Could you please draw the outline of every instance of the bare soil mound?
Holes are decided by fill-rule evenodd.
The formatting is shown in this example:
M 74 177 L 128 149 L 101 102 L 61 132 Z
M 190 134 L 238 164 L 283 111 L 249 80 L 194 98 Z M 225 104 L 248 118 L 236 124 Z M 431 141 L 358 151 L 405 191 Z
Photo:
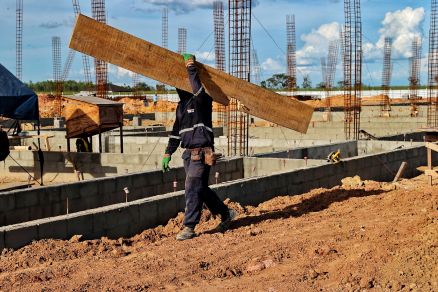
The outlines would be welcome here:
M 388 184 L 370 181 L 362 181 L 357 177 L 343 180 L 344 185 L 328 189 L 316 189 L 303 195 L 278 197 L 255 207 L 226 202 L 240 213 L 229 232 L 222 234 L 211 232 L 219 220 L 205 211 L 197 230 L 199 236 L 189 241 L 179 242 L 174 239 L 182 224 L 183 214 L 169 221 L 167 225 L 148 230 L 129 239 L 122 238 L 115 240 L 104 238 L 83 242 L 80 236 L 74 236 L 70 241 L 50 240 L 38 241 L 18 250 L 3 250 L 0 259 L 0 291 L 144 291 L 170 290 L 187 291 L 314 291 L 318 290 L 339 291 L 356 291 L 367 289 L 394 291 L 438 291 L 438 185 L 428 186 L 426 177 L 421 176 L 411 180 L 404 180 L 398 184 L 396 189 Z

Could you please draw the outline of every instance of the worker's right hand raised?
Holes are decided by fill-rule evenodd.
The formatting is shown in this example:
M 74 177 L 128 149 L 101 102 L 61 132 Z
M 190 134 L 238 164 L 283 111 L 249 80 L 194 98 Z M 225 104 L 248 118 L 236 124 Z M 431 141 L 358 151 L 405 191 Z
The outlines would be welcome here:
M 165 155 L 162 160 L 162 171 L 165 172 L 169 171 L 170 169 L 169 164 L 171 160 L 171 156 L 169 154 L 165 154 Z
M 186 67 L 191 66 L 193 66 L 196 59 L 194 55 L 187 53 L 183 53 L 182 55 L 184 59 L 185 63 L 185 65 Z

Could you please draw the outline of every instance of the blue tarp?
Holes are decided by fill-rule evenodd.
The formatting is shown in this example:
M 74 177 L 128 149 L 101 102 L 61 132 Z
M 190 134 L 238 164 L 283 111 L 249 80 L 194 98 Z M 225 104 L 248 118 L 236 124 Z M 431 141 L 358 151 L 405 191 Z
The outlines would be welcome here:
M 27 87 L 17 78 L 3 66 L 0 63 L 0 116 L 18 120 L 39 120 L 38 101 L 38 97 L 32 90 Z

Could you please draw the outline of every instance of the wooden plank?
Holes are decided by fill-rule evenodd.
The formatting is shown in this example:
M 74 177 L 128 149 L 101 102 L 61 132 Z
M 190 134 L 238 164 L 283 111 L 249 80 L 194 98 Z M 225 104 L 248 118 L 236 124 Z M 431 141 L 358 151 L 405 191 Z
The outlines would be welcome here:
M 416 169 L 421 172 L 426 172 L 427 169 L 428 171 L 429 167 L 427 166 L 419 166 L 421 167 L 417 167 Z M 434 167 L 433 166 L 432 170 L 438 171 L 438 166 Z
M 70 42 L 69 47 L 86 54 L 164 83 L 191 92 L 183 59 L 180 55 L 92 19 L 83 15 L 78 15 Z M 228 97 L 236 98 L 243 104 L 242 109 L 252 115 L 302 133 L 306 133 L 314 110 L 311 106 L 293 99 L 285 97 L 200 63 L 196 62 L 200 75 L 201 80 L 206 90 L 214 100 L 225 105 L 229 102 Z
M 403 174 L 406 168 L 407 164 L 407 162 L 402 162 L 402 163 L 396 175 L 393 180 L 393 183 L 397 182 Z
M 431 170 L 427 169 L 426 171 L 425 169 L 425 175 L 433 177 L 438 177 L 438 175 L 437 171 L 433 170 Z
M 432 150 L 438 152 L 438 145 L 434 143 L 426 142 L 426 146 L 427 148 Z

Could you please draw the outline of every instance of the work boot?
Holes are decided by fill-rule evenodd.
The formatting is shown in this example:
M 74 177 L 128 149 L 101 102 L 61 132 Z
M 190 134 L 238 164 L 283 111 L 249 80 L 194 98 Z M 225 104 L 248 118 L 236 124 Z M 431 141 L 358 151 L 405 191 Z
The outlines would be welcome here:
M 176 239 L 181 241 L 184 240 L 190 239 L 196 236 L 196 235 L 193 228 L 187 227 L 184 228 L 184 229 L 177 234 Z
M 222 219 L 221 223 L 216 227 L 216 231 L 219 232 L 223 233 L 227 231 L 229 228 L 232 220 L 233 220 L 237 217 L 238 213 L 234 209 L 228 208 L 229 213 L 227 217 L 223 218 Z

